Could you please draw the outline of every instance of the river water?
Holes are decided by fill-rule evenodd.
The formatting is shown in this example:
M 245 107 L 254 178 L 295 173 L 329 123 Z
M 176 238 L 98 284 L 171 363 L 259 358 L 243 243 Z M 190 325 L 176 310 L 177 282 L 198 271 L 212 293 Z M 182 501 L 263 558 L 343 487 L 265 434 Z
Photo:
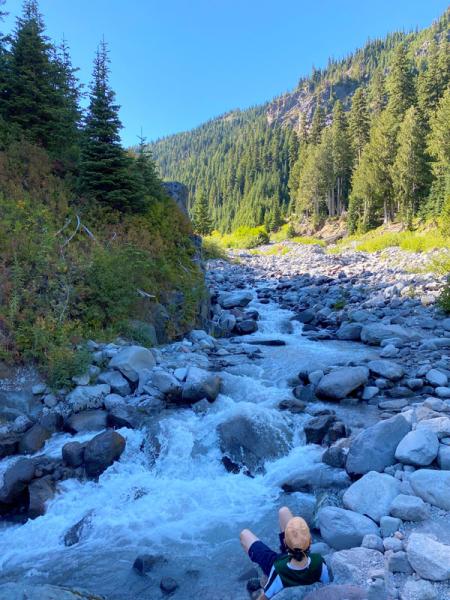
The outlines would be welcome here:
M 239 531 L 247 525 L 270 543 L 275 544 L 277 509 L 284 502 L 295 510 L 297 494 L 285 495 L 279 485 L 301 465 L 320 461 L 320 449 L 304 444 L 302 425 L 308 415 L 293 415 L 276 409 L 278 402 L 291 396 L 287 381 L 305 367 L 316 368 L 363 358 L 372 353 L 365 346 L 346 342 L 313 342 L 302 336 L 300 323 L 295 323 L 293 334 L 282 334 L 283 323 L 293 315 L 274 304 L 262 305 L 256 299 L 248 306 L 260 311 L 259 332 L 242 339 L 284 339 L 287 346 L 273 347 L 261 346 L 262 358 L 255 360 L 243 358 L 242 364 L 222 369 L 223 391 L 205 414 L 197 414 L 191 409 L 168 410 L 160 419 L 162 449 L 155 462 L 146 450 L 146 431 L 124 429 L 118 431 L 126 438 L 126 449 L 120 460 L 108 469 L 97 482 L 66 481 L 61 484 L 45 515 L 22 525 L 0 525 L 0 581 L 26 580 L 84 588 L 112 600 L 157 599 L 163 597 L 158 585 L 162 576 L 172 576 L 180 584 L 173 599 L 206 598 L 210 600 L 248 600 L 244 582 L 238 579 L 252 565 L 241 551 L 238 539 Z M 265 465 L 266 473 L 250 478 L 243 474 L 229 474 L 222 465 L 216 430 L 217 425 L 235 414 L 245 414 L 277 426 L 287 425 L 294 433 L 288 454 Z M 130 567 L 139 553 L 162 554 L 167 560 L 146 577 L 139 576 Z M 78 544 L 66 548 L 63 541 L 64 533 L 88 513 L 90 517 Z M 63 445 L 72 437 L 61 433 L 49 440 L 42 453 L 58 456 Z M 347 408 L 346 419 L 353 424 L 371 419 L 371 409 Z M 76 439 L 91 439 L 91 432 Z

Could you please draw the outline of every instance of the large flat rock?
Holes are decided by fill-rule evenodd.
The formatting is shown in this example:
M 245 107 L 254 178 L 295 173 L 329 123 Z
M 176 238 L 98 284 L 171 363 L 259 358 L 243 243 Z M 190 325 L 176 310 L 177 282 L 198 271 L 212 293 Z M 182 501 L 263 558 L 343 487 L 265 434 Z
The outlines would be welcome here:
M 338 550 L 352 548 L 360 545 L 365 535 L 379 535 L 379 529 L 375 523 L 369 518 L 358 513 L 340 508 L 329 506 L 319 510 L 317 518 L 321 535 L 327 544 Z
M 321 379 L 316 389 L 316 395 L 322 399 L 334 401 L 338 401 L 345 398 L 350 394 L 368 382 L 369 370 L 365 367 L 343 367 L 337 369 L 326 375 Z
M 401 484 L 399 480 L 387 474 L 371 471 L 350 486 L 343 496 L 343 503 L 346 508 L 368 516 L 379 523 L 382 517 L 389 514 L 392 501 L 400 494 L 400 490 Z
M 450 512 L 450 471 L 443 471 L 427 469 L 420 469 L 410 475 L 409 480 L 414 493 L 426 502 Z

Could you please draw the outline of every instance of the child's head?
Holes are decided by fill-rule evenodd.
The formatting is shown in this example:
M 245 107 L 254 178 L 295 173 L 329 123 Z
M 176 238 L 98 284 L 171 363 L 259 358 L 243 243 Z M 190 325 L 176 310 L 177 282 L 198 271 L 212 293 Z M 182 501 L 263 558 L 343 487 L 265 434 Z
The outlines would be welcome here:
M 309 528 L 305 520 L 300 517 L 294 517 L 288 521 L 285 530 L 285 543 L 288 549 L 290 555 L 292 555 L 294 559 L 300 561 L 304 559 L 311 545 L 311 536 Z

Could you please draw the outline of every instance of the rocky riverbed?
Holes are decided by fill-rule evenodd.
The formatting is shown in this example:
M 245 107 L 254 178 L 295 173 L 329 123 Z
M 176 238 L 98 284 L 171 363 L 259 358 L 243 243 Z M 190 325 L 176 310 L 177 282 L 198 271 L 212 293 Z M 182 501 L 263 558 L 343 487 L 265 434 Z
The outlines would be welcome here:
M 287 591 L 280 597 L 313 600 L 353 598 L 417 600 L 450 599 L 450 319 L 441 313 L 435 303 L 443 282 L 425 270 L 428 257 L 394 250 L 374 255 L 352 252 L 330 256 L 321 247 L 286 244 L 290 251 L 279 256 L 238 252 L 232 262 L 211 261 L 206 274 L 212 297 L 211 332 L 193 331 L 185 340 L 150 350 L 121 341 L 106 345 L 89 342 L 92 364 L 71 392 L 54 392 L 27 376 L 2 383 L 0 445 L 0 599 L 31 598 L 105 598 L 109 600 L 150 598 L 249 599 L 257 585 L 258 573 L 240 552 L 238 530 L 248 525 L 270 543 L 276 544 L 276 509 L 283 503 L 305 516 L 313 530 L 315 548 L 325 555 L 335 578 L 332 588 Z

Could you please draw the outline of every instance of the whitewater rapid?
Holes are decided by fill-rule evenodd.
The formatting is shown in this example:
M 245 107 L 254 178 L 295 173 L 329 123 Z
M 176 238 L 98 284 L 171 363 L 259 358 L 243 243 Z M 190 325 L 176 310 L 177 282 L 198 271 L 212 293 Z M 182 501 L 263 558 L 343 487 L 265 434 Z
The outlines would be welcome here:
M 243 357 L 242 363 L 219 371 L 223 381 L 222 393 L 203 415 L 190 408 L 171 410 L 159 417 L 161 451 L 155 461 L 147 431 L 122 429 L 118 432 L 126 438 L 126 449 L 120 460 L 103 473 L 98 482 L 83 482 L 73 479 L 62 482 L 45 515 L 22 525 L 0 524 L 0 581 L 12 581 L 20 579 L 79 587 L 104 595 L 110 600 L 130 600 L 163 597 L 158 584 L 162 576 L 173 576 L 180 585 L 172 598 L 218 598 L 248 599 L 245 584 L 238 577 L 252 566 L 242 553 L 238 540 L 239 530 L 248 525 L 269 542 L 276 544 L 276 511 L 282 502 L 295 508 L 296 494 L 285 495 L 279 484 L 301 464 L 310 464 L 320 459 L 318 447 L 305 445 L 302 425 L 308 416 L 281 412 L 276 408 L 280 401 L 292 395 L 287 381 L 303 368 L 316 368 L 360 358 L 369 352 L 364 346 L 345 342 L 313 342 L 302 336 L 302 326 L 294 321 L 294 333 L 282 335 L 283 323 L 293 315 L 274 304 L 261 304 L 255 298 L 249 306 L 260 312 L 259 331 L 238 341 L 282 338 L 287 346 L 273 347 L 261 346 L 262 358 L 254 360 Z M 240 474 L 229 474 L 222 464 L 216 429 L 219 424 L 233 416 L 243 414 L 270 423 L 289 427 L 293 434 L 288 455 L 265 464 L 266 472 L 253 478 Z M 141 553 L 162 554 L 169 560 L 146 578 L 140 576 L 131 569 L 135 557 Z M 78 544 L 68 547 L 64 546 L 64 534 L 87 514 L 89 519 Z M 72 436 L 61 434 L 52 437 L 40 453 L 60 457 L 61 448 Z M 75 438 L 83 441 L 92 437 L 92 432 Z

